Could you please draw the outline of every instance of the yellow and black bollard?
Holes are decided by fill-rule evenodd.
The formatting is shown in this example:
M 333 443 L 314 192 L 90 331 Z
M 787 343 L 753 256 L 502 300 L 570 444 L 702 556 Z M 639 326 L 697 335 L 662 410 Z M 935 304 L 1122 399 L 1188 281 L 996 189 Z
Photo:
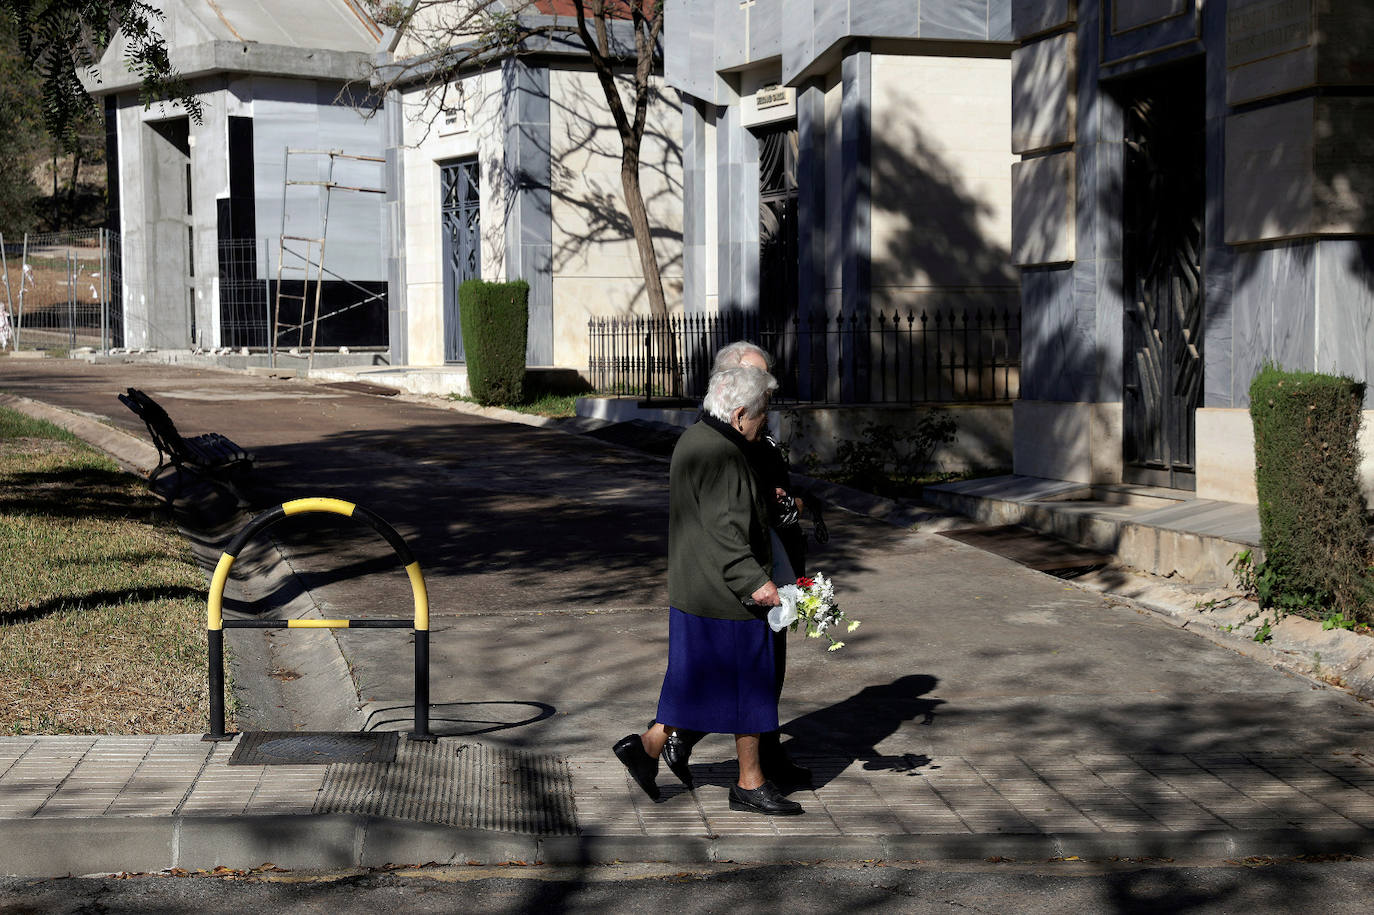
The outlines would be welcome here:
M 257 515 L 232 540 L 221 556 L 211 582 L 207 610 L 210 717 L 210 731 L 203 739 L 213 741 L 231 739 L 225 731 L 224 698 L 223 634 L 224 628 L 407 628 L 413 624 L 405 620 L 379 619 L 307 620 L 296 619 L 254 620 L 224 619 L 222 612 L 223 592 L 234 562 L 249 540 L 283 518 L 304 513 L 334 513 L 359 520 L 379 533 L 394 550 L 409 576 L 414 602 L 414 729 L 409 739 L 431 741 L 435 739 L 428 726 L 429 690 L 429 613 L 427 591 L 420 569 L 403 539 L 388 523 L 366 508 L 342 500 L 323 498 L 306 498 L 288 502 Z

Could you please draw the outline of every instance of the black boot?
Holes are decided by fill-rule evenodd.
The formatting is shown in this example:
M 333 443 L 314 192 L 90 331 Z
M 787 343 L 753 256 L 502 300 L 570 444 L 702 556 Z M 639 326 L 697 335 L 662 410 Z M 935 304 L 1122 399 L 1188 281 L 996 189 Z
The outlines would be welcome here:
M 760 735 L 760 762 L 765 778 L 786 789 L 812 788 L 812 774 L 810 770 L 794 763 L 780 744 L 780 732 L 774 731 Z
M 694 780 L 688 762 L 693 747 L 705 736 L 705 732 L 677 728 L 669 735 L 662 751 L 661 758 L 671 770 L 690 791 L 694 788 Z
M 644 748 L 640 735 L 631 734 L 617 742 L 613 748 L 613 752 L 626 767 L 633 778 L 652 800 L 657 801 L 661 795 L 656 782 L 659 760 L 649 755 Z

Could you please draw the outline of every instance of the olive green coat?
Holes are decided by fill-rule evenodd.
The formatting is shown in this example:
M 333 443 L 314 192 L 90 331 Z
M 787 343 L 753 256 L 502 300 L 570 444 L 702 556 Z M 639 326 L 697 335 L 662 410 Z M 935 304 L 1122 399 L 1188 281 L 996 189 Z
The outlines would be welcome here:
M 761 617 L 764 611 L 747 609 L 742 603 L 769 580 L 772 562 L 765 498 L 741 446 L 744 440 L 735 429 L 708 416 L 688 429 L 680 438 L 673 453 L 670 467 L 668 592 L 670 605 L 689 614 L 720 619 L 745 620 Z

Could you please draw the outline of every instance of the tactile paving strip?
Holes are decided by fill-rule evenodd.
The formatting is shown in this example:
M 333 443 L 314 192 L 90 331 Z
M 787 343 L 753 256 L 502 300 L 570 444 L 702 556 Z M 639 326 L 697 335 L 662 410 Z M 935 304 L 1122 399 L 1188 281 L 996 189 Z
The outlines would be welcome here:
M 556 756 L 447 740 L 430 743 L 404 741 L 400 746 L 396 763 L 388 767 L 344 762 L 330 766 L 314 807 L 314 813 L 353 813 L 400 818 L 463 827 L 542 835 L 571 835 L 577 832 L 571 777 L 566 760 Z
M 350 733 L 326 732 L 260 732 L 243 734 L 227 764 L 232 766 L 255 765 L 325 765 L 341 763 L 390 763 L 396 759 L 398 734 L 390 732 Z

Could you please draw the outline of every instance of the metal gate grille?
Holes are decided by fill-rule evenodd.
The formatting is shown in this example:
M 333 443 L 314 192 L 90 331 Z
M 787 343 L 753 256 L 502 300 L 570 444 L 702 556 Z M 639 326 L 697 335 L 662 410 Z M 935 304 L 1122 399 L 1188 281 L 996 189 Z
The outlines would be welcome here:
M 471 159 L 444 165 L 441 170 L 442 190 L 442 208 L 441 212 L 443 239 L 445 362 L 461 362 L 465 359 L 463 346 L 458 297 L 458 289 L 463 281 L 480 277 L 480 180 L 477 160 Z
M 1155 75 L 1126 105 L 1125 222 L 1123 261 L 1125 289 L 1123 441 L 1125 472 L 1131 482 L 1190 489 L 1195 485 L 1195 410 L 1201 405 L 1203 369 L 1201 345 L 1203 303 L 1201 286 L 1204 150 L 1201 70 L 1189 68 L 1170 75 Z

